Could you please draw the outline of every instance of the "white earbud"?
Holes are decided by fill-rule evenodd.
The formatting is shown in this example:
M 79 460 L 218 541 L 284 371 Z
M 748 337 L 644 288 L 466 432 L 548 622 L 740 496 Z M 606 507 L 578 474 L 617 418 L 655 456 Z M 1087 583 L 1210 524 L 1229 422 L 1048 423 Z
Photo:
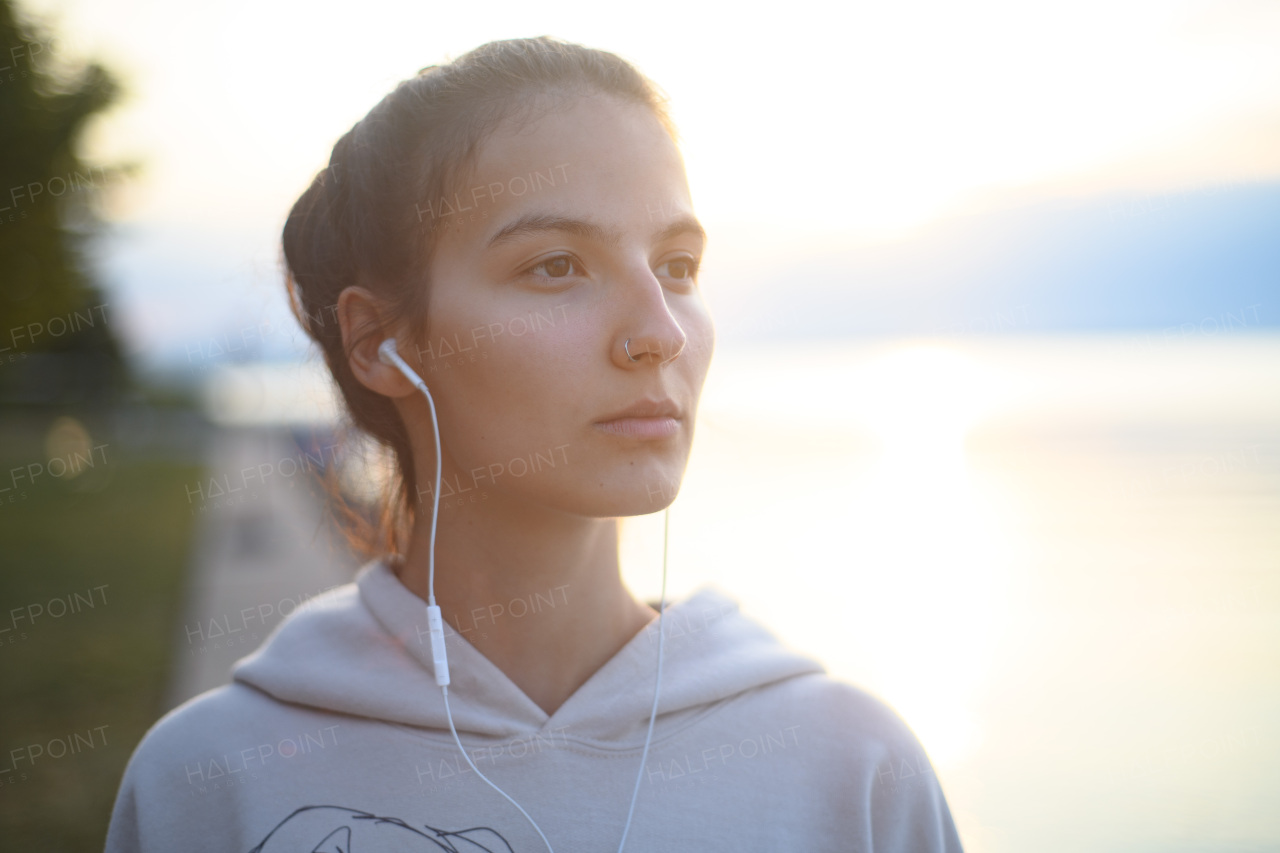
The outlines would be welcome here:
M 421 378 L 399 355 L 396 340 L 388 337 L 379 347 L 378 352 L 379 359 L 382 363 L 396 367 L 404 374 L 407 379 L 426 394 L 430 401 L 430 395 L 426 388 L 425 383 Z M 434 405 L 432 405 L 433 417 L 434 415 Z

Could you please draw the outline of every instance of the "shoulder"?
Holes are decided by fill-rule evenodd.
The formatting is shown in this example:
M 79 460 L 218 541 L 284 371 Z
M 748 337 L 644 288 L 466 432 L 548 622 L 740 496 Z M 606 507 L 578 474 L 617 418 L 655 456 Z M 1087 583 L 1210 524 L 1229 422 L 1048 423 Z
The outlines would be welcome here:
M 861 816 L 875 850 L 961 851 L 959 837 L 939 779 L 922 743 L 904 718 L 888 702 L 865 689 L 821 672 L 794 677 L 774 686 L 769 715 L 790 725 L 795 745 L 801 747 L 810 782 L 830 807 Z
M 243 816 L 254 807 L 253 793 L 271 789 L 258 780 L 278 777 L 301 757 L 319 749 L 329 753 L 338 743 L 341 718 L 322 711 L 279 701 L 247 685 L 235 682 L 204 693 L 167 713 L 148 730 L 133 751 L 120 784 L 108 830 L 106 849 L 109 853 L 150 853 L 176 849 L 195 851 L 226 849 L 232 838 L 246 843 L 251 829 Z
M 854 750 L 868 757 L 912 752 L 923 752 L 922 745 L 904 718 L 886 701 L 863 688 L 821 672 L 801 675 L 777 684 L 775 700 L 783 711 L 803 722 L 813 735 L 845 750 Z
M 132 752 L 116 795 L 106 839 L 106 853 L 162 851 L 169 844 L 184 844 L 190 827 L 198 823 L 190 813 L 193 809 L 191 768 L 198 774 L 202 773 L 203 756 L 252 712 L 252 706 L 259 700 L 250 688 L 233 684 L 204 693 L 171 710 L 149 728 Z
M 796 715 L 808 725 L 814 753 L 831 757 L 825 772 L 842 781 L 845 791 L 860 803 L 877 849 L 909 850 L 943 850 L 960 853 L 960 839 L 940 781 L 924 747 L 906 720 L 887 702 L 859 686 L 822 674 L 791 679 L 788 702 L 794 703 Z
M 124 782 L 141 790 L 166 791 L 177 785 L 182 790 L 220 770 L 232 774 L 231 766 L 244 766 L 247 770 L 275 755 L 288 755 L 290 749 L 305 749 L 309 743 L 334 741 L 340 717 L 322 710 L 280 701 L 249 685 L 233 682 L 193 698 L 170 711 L 152 725 L 135 748 L 125 772 Z
M 249 730 L 259 728 L 264 715 L 274 716 L 279 714 L 279 703 L 257 690 L 237 682 L 233 682 L 198 695 L 166 713 L 150 727 L 134 750 L 127 773 L 135 776 L 164 777 L 181 775 L 182 762 L 224 746 L 239 733 L 248 734 Z

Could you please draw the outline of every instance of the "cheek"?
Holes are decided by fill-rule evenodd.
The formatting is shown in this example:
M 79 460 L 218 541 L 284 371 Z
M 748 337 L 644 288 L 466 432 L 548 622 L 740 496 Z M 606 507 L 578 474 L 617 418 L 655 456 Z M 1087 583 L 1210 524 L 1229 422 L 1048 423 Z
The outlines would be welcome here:
M 607 358 L 592 325 L 574 316 L 570 306 L 503 311 L 464 318 L 433 335 L 433 342 L 451 344 L 456 333 L 458 346 L 472 347 L 454 359 L 456 366 L 435 370 L 455 436 L 470 444 L 481 433 L 487 442 L 512 447 L 523 442 L 549 441 L 581 419 L 593 402 L 593 370 L 597 375 L 601 368 L 592 361 Z
M 451 375 L 442 390 L 449 403 L 441 406 L 442 432 L 455 466 L 465 474 L 464 480 L 503 491 L 559 489 L 589 473 L 595 466 L 591 440 L 591 422 L 612 402 L 601 398 L 601 366 L 604 356 L 586 339 L 582 327 L 559 325 L 520 335 L 498 336 L 488 344 L 484 357 Z

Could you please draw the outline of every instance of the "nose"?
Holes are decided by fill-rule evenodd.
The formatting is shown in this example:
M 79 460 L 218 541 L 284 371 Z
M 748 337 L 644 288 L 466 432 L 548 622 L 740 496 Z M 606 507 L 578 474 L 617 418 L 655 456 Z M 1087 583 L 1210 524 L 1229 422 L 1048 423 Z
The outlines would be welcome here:
M 688 341 L 687 335 L 667 305 L 666 292 L 652 271 L 646 267 L 621 283 L 620 290 L 629 295 L 620 301 L 621 311 L 613 346 L 613 361 L 621 367 L 634 368 L 647 363 L 666 364 L 674 360 L 684 351 Z

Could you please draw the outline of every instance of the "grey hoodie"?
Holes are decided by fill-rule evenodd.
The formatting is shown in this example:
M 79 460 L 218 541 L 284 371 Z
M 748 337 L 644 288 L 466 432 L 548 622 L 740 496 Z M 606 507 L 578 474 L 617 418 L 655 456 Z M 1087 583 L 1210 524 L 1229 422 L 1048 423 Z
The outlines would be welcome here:
M 523 815 L 473 772 L 452 738 L 434 675 L 424 602 L 402 584 L 383 560 L 363 566 L 355 581 L 313 599 L 282 622 L 259 650 L 235 664 L 232 683 L 192 699 L 160 719 L 140 742 L 127 766 L 108 830 L 106 853 L 234 851 L 241 853 L 381 853 L 395 851 L 546 851 L 546 846 Z M 856 687 L 831 679 L 817 662 L 789 650 L 715 587 L 706 587 L 665 609 L 662 693 L 626 851 L 961 851 L 960 843 L 939 783 L 917 738 L 888 706 Z M 636 780 L 653 700 L 658 643 L 656 618 L 589 679 L 550 717 L 445 621 L 451 679 L 448 699 L 458 733 L 476 767 L 532 815 L 557 853 L 617 850 Z M 556 606 L 554 596 L 537 596 L 526 607 Z

